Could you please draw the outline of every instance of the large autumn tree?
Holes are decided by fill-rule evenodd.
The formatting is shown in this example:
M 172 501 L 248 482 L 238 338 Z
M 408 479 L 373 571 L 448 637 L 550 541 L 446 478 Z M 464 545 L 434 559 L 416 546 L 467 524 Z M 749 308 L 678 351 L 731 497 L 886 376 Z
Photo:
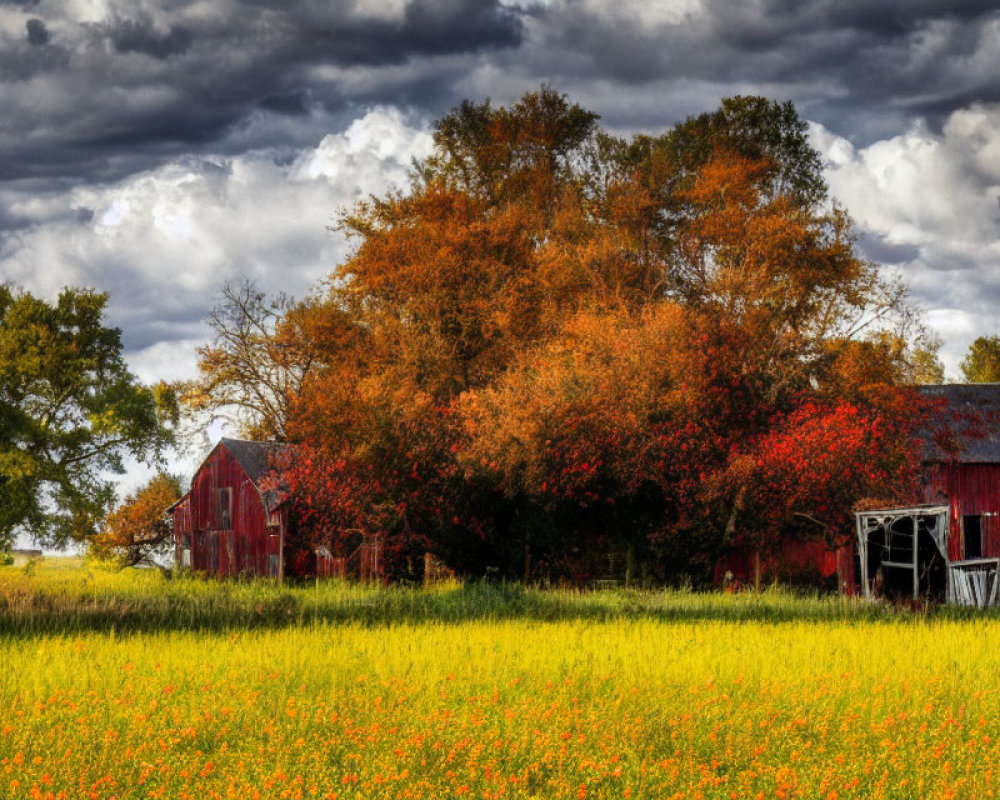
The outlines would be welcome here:
M 145 387 L 129 371 L 122 355 L 121 332 L 103 322 L 107 295 L 84 289 L 64 289 L 53 304 L 25 292 L 0 285 L 0 545 L 9 543 L 17 532 L 26 532 L 39 542 L 60 544 L 93 536 L 114 500 L 114 483 L 108 476 L 123 473 L 125 456 L 153 462 L 172 439 L 168 425 L 176 418 L 176 401 L 167 386 Z
M 331 276 L 327 296 L 293 312 L 327 334 L 310 340 L 310 367 L 287 406 L 284 430 L 299 446 L 286 472 L 317 537 L 346 550 L 364 534 L 385 536 L 401 573 L 426 546 L 463 571 L 480 574 L 490 566 L 510 576 L 586 576 L 612 551 L 661 574 L 700 570 L 732 546 L 768 547 L 784 534 L 836 536 L 849 505 L 862 496 L 901 496 L 913 488 L 908 465 L 920 420 L 918 403 L 900 399 L 918 360 L 903 294 L 857 253 L 846 213 L 827 199 L 819 161 L 792 106 L 758 98 L 732 98 L 715 112 L 690 119 L 660 137 L 617 138 L 599 130 L 596 116 L 546 87 L 507 107 L 466 102 L 438 123 L 433 155 L 416 166 L 408 189 L 358 204 L 343 216 L 341 228 L 357 242 L 354 252 Z M 795 449 L 809 460 L 778 457 Z
M 687 216 L 675 224 L 665 260 L 667 278 L 674 290 L 647 301 L 640 312 L 608 307 L 569 319 L 561 336 L 525 353 L 494 385 L 462 397 L 473 432 L 465 457 L 514 491 L 528 494 L 563 519 L 572 519 L 575 506 L 588 508 L 586 518 L 563 530 L 565 536 L 586 535 L 590 523 L 630 549 L 654 541 L 662 557 L 676 566 L 700 557 L 704 565 L 733 546 L 775 546 L 781 534 L 796 531 L 835 538 L 855 500 L 876 495 L 889 500 L 914 489 L 914 435 L 923 418 L 920 400 L 896 387 L 907 376 L 911 354 L 901 337 L 878 323 L 896 315 L 901 295 L 881 281 L 875 267 L 856 256 L 845 216 L 835 209 L 817 209 L 797 195 L 770 191 L 770 165 L 722 147 L 677 196 Z M 792 458 L 788 447 L 793 441 L 808 458 Z M 778 451 L 788 456 L 782 471 L 773 459 Z M 562 538 L 555 552 L 580 545 Z

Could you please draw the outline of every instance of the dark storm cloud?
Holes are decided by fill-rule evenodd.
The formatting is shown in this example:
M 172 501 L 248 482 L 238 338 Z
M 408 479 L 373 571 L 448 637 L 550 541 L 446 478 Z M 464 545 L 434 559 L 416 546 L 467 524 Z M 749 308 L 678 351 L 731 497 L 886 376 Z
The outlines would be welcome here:
M 118 292 L 115 298 L 119 305 L 130 310 L 120 314 L 115 323 L 121 327 L 123 345 L 128 352 L 139 351 L 161 342 L 171 342 L 203 335 L 205 312 L 199 305 L 190 302 L 185 309 L 171 309 L 163 307 L 162 291 L 156 297 L 149 292 L 129 290 Z M 156 318 L 152 318 L 141 310 L 151 307 L 157 307 L 159 312 Z
M 158 59 L 164 59 L 184 53 L 190 45 L 193 37 L 191 32 L 183 27 L 172 27 L 165 31 L 157 30 L 150 19 L 141 17 L 137 19 L 125 19 L 103 24 L 98 29 L 106 36 L 118 53 L 143 53 Z
M 259 101 L 258 106 L 262 109 L 283 115 L 298 116 L 308 112 L 310 104 L 308 93 L 303 91 L 294 91 L 285 94 L 268 96 Z
M 103 181 L 193 150 L 234 152 L 247 143 L 243 130 L 254 115 L 342 114 L 378 102 L 410 107 L 434 117 L 464 97 L 470 74 L 492 68 L 507 85 L 524 90 L 544 81 L 575 94 L 597 81 L 622 87 L 633 107 L 603 109 L 607 123 L 658 126 L 671 122 L 671 98 L 644 103 L 642 87 L 656 86 L 660 93 L 681 80 L 706 86 L 705 109 L 725 95 L 749 87 L 794 98 L 811 117 L 862 142 L 922 115 L 933 125 L 974 98 L 990 100 L 1000 96 L 1000 57 L 995 43 L 1000 19 L 993 2 L 867 2 L 863 0 L 778 0 L 742 4 L 713 0 L 672 20 L 657 19 L 658 4 L 587 3 L 565 0 L 517 9 L 479 0 L 413 0 L 391 15 L 382 3 L 330 3 L 317 0 L 220 2 L 210 14 L 192 3 L 161 0 L 144 14 L 119 12 L 99 22 L 73 20 L 60 2 L 33 4 L 23 40 L 0 40 L 0 100 L 9 111 L 7 129 L 0 133 L 0 177 L 69 175 Z M 12 84 L 33 81 L 19 93 Z M 306 140 L 270 144 L 301 146 Z
M 870 31 L 885 36 L 892 36 L 918 29 L 926 18 L 976 19 L 997 9 L 994 0 L 950 0 L 944 3 L 939 0 L 872 0 L 868 2 L 828 2 L 821 0 L 806 2 L 799 0 L 769 0 L 764 5 L 764 16 L 771 24 L 785 24 L 790 27 L 835 28 L 850 28 Z
M 36 3 L 0 0 L 0 8 L 23 9 L 22 38 L 0 38 L 0 100 L 7 113 L 0 135 L 0 181 L 30 176 L 106 181 L 194 152 L 237 153 L 250 146 L 300 147 L 315 143 L 318 130 L 309 120 L 344 121 L 375 102 L 406 107 L 433 119 L 466 96 L 490 94 L 502 101 L 546 81 L 586 103 L 599 83 L 611 103 L 600 110 L 609 126 L 663 128 L 684 114 L 713 107 L 721 97 L 741 90 L 795 99 L 802 113 L 861 144 L 905 128 L 922 116 L 934 129 L 951 112 L 974 101 L 1000 100 L 1000 17 L 995 2 L 910 0 L 765 0 L 749 3 L 709 0 L 669 16 L 667 3 L 562 0 L 511 7 L 494 0 L 409 0 L 393 14 L 382 0 L 330 3 L 323 0 L 252 0 L 198 4 L 185 0 L 154 0 L 130 15 L 121 7 L 103 21 L 73 19 L 69 5 L 52 0 Z M 299 128 L 261 123 L 268 115 L 301 119 Z M 671 87 L 688 86 L 683 99 Z
M 866 0 L 775 0 L 763 3 L 734 3 L 729 0 L 706 0 L 703 7 L 668 23 L 649 22 L 639 3 L 632 8 L 564 1 L 534 12 L 537 43 L 531 59 L 532 68 L 565 86 L 605 81 L 619 83 L 641 103 L 640 87 L 695 82 L 716 88 L 704 105 L 709 108 L 724 95 L 756 87 L 769 94 L 793 98 L 814 118 L 863 142 L 885 133 L 885 123 L 896 129 L 925 114 L 933 126 L 950 112 L 967 104 L 969 96 L 995 95 L 1000 84 L 1000 13 L 995 2 L 870 2 Z M 651 125 L 663 108 L 650 104 L 647 116 Z
M 366 66 L 404 63 L 414 57 L 474 52 L 484 49 L 515 46 L 520 43 L 520 26 L 517 16 L 494 3 L 477 0 L 432 0 L 407 3 L 401 19 L 383 20 L 344 15 L 331 11 L 333 4 L 306 2 L 293 3 L 276 22 L 260 26 L 277 36 L 282 45 L 275 50 L 293 61 L 333 64 L 343 66 Z
M 38 46 L 42 46 L 48 44 L 51 39 L 51 35 L 42 19 L 33 18 L 26 21 L 27 38 L 30 44 Z
M 23 39 L 0 46 L 0 85 L 27 81 L 42 75 L 66 72 L 71 55 L 63 48 L 53 45 L 31 40 L 31 28 Z M 31 126 L 36 120 L 26 118 L 7 122 L 13 129 L 22 126 Z
M 895 244 L 887 241 L 885 236 L 879 235 L 868 235 L 860 238 L 859 244 L 866 258 L 877 263 L 892 265 L 903 264 L 914 261 L 920 254 L 920 249 L 914 244 Z
M 521 15 L 497 3 L 478 0 L 411 0 L 395 15 L 387 14 L 383 3 L 331 3 L 312 0 L 209 5 L 162 0 L 159 12 L 127 15 L 120 12 L 100 22 L 73 20 L 64 5 L 53 0 L 36 7 L 34 17 L 24 22 L 28 34 L 18 42 L 0 38 L 0 101 L 8 111 L 0 136 L 0 180 L 32 176 L 70 175 L 95 181 L 118 177 L 194 150 L 233 152 L 224 140 L 260 113 L 299 116 L 314 111 L 324 116 L 371 104 L 375 98 L 417 108 L 425 101 L 423 88 L 412 89 L 435 59 L 460 56 L 473 61 L 482 54 L 519 46 L 522 36 Z M 448 85 L 467 68 L 452 66 L 452 74 L 434 82 Z M 315 144 L 315 131 L 308 130 L 309 139 L 292 145 Z

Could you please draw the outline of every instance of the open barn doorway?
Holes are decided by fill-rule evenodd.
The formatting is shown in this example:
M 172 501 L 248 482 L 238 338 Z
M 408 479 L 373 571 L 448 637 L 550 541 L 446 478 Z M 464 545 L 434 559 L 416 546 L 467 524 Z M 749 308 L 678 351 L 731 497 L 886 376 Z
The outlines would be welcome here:
M 862 587 L 866 597 L 881 596 L 894 600 L 925 598 L 944 601 L 948 594 L 948 560 L 949 510 L 947 506 L 917 506 L 860 512 L 856 514 Z

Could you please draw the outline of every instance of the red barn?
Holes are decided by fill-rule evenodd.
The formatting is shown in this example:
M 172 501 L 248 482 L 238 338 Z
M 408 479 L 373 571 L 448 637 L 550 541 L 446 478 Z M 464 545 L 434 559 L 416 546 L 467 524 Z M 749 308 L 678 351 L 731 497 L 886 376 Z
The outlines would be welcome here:
M 776 580 L 783 584 L 807 587 L 822 587 L 850 594 L 857 593 L 857 562 L 856 549 L 850 536 L 845 534 L 839 543 L 832 545 L 820 540 L 803 540 L 788 535 L 775 552 L 761 554 L 746 550 L 736 550 L 716 563 L 714 573 L 716 583 L 726 586 L 731 582 L 744 586 Z
M 924 460 L 925 482 L 921 504 L 905 507 L 858 512 L 856 536 L 847 536 L 835 547 L 819 542 L 786 541 L 777 554 L 758 560 L 753 553 L 737 552 L 717 564 L 716 577 L 721 583 L 727 572 L 737 581 L 753 582 L 756 575 L 830 584 L 850 593 L 931 596 L 968 604 L 983 605 L 1000 602 L 1000 436 L 1000 384 L 921 386 L 924 396 L 942 401 L 943 423 L 949 427 L 960 447 L 957 455 L 930 448 Z
M 923 395 L 942 401 L 943 421 L 960 447 L 955 455 L 930 448 L 925 463 L 924 505 L 904 509 L 880 509 L 856 514 L 860 583 L 866 597 L 882 592 L 899 596 L 932 596 L 967 605 L 983 606 L 1000 604 L 1000 384 L 922 386 Z
M 940 452 L 932 453 L 928 465 L 928 481 L 923 499 L 925 503 L 948 505 L 950 532 L 948 557 L 953 560 L 1000 556 L 1000 384 L 957 384 L 923 387 L 922 391 L 926 396 L 943 400 L 950 417 L 948 421 L 956 438 L 961 442 L 961 451 L 953 459 Z
M 173 517 L 176 563 L 200 571 L 230 576 L 245 575 L 272 576 L 282 579 L 285 575 L 308 572 L 308 557 L 289 549 L 287 545 L 292 523 L 289 507 L 278 492 L 264 489 L 262 482 L 271 472 L 271 459 L 281 445 L 222 438 L 194 473 L 190 489 L 171 509 Z

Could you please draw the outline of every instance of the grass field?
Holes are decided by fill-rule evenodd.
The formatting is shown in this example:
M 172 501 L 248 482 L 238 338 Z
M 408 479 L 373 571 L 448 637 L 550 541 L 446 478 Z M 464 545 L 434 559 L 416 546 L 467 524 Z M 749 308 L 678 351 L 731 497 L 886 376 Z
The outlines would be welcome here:
M 370 588 L 331 583 L 294 588 L 185 579 L 166 581 L 153 572 L 115 573 L 73 562 L 0 568 L 0 797 L 130 798 L 369 797 L 705 798 L 994 797 L 998 790 L 1000 748 L 1000 620 L 948 609 L 918 615 L 836 598 L 800 598 L 778 592 L 732 596 L 668 592 L 567 592 L 480 585 L 419 590 Z

